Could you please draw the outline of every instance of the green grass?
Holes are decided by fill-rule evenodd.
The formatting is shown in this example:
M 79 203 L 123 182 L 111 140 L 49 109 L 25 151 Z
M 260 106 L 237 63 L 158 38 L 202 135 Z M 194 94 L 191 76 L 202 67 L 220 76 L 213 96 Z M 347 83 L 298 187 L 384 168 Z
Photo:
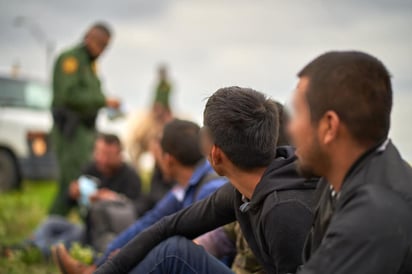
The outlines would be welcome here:
M 54 182 L 37 182 L 25 181 L 22 188 L 23 189 L 4 193 L 0 193 L 0 247 L 18 243 L 31 236 L 34 230 L 46 216 L 48 208 L 51 203 L 57 189 L 57 184 Z M 30 252 L 14 252 L 11 257 L 6 258 L 0 254 L 0 274 L 20 274 L 24 273 L 39 274 L 58 273 L 56 268 L 53 263 L 45 260 L 41 257 L 40 253 L 30 250 Z M 149 191 L 150 172 L 142 172 L 141 176 L 143 184 L 141 189 L 145 192 Z M 70 213 L 69 218 L 73 221 L 79 221 L 78 215 Z
M 16 244 L 31 236 L 34 230 L 46 216 L 48 208 L 51 203 L 57 189 L 57 183 L 49 181 L 35 182 L 25 181 L 22 188 L 23 189 L 4 193 L 0 193 L 0 246 Z M 52 262 L 44 260 L 36 250 L 30 250 L 30 252 L 14 252 L 11 257 L 6 258 L 0 254 L 0 274 L 21 274 L 25 273 L 36 274 L 58 273 L 56 268 Z M 141 176 L 143 184 L 141 189 L 145 192 L 149 191 L 150 172 L 142 172 Z M 79 221 L 78 215 L 70 213 L 69 218 L 73 221 Z
M 8 245 L 17 243 L 30 236 L 33 231 L 43 219 L 46 216 L 47 210 L 54 196 L 56 189 L 56 184 L 53 182 L 25 182 L 21 190 L 4 193 L 0 193 L 0 246 Z M 56 269 L 51 262 L 47 262 L 41 258 L 40 254 L 33 252 L 26 253 L 22 252 L 14 252 L 10 258 L 0 257 L 0 274 L 12 274 L 29 273 L 38 274 L 57 273 Z

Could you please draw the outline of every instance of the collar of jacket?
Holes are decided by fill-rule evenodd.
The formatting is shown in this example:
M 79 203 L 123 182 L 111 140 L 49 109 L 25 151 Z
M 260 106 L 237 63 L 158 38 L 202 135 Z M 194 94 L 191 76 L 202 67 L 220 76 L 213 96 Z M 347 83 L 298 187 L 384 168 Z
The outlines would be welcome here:
M 378 154 L 380 154 L 384 152 L 388 146 L 388 145 L 392 145 L 390 139 L 387 139 L 382 142 L 380 142 L 376 145 L 373 146 L 361 155 L 352 165 L 345 176 L 342 185 L 341 193 L 344 188 L 346 183 L 361 170 L 366 163 L 372 158 Z
M 296 161 L 295 150 L 289 146 L 285 146 L 281 147 L 278 147 L 276 151 L 276 157 L 269 165 L 265 171 L 260 181 L 257 185 L 250 201 L 250 209 L 261 203 L 267 196 L 275 191 L 295 190 L 304 189 L 314 189 L 319 179 L 317 178 L 306 179 L 299 175 L 296 168 Z

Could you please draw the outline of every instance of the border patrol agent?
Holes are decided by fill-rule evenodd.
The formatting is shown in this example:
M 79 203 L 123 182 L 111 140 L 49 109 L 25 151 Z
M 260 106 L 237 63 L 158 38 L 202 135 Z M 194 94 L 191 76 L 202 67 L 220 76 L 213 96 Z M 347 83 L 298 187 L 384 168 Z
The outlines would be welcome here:
M 153 107 L 155 112 L 157 113 L 161 113 L 163 112 L 169 115 L 171 114 L 170 97 L 170 95 L 172 91 L 172 86 L 168 79 L 168 74 L 166 65 L 161 65 L 158 70 L 158 73 L 159 81 L 156 87 Z
M 71 181 L 78 177 L 82 168 L 91 158 L 95 136 L 95 121 L 99 109 L 105 106 L 117 108 L 120 103 L 114 99 L 106 99 L 101 89 L 100 81 L 96 73 L 96 60 L 104 50 L 109 43 L 111 34 L 109 29 L 105 24 L 97 23 L 88 30 L 81 44 L 62 53 L 56 60 L 53 75 L 53 98 L 52 109 L 54 124 L 52 131 L 52 137 L 60 170 L 59 189 L 49 213 L 51 214 L 66 215 L 71 208 L 68 196 L 68 187 Z

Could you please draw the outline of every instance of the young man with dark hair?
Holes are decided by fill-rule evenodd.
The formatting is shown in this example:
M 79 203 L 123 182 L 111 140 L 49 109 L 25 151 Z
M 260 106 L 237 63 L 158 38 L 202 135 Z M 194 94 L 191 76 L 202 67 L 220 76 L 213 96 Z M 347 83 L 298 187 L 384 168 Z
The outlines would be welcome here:
M 137 236 L 122 249 L 119 254 L 104 264 L 96 273 L 182 273 L 232 273 L 230 269 L 189 240 L 220 226 L 237 220 L 253 252 L 268 273 L 283 273 L 294 272 L 300 263 L 303 244 L 312 222 L 311 199 L 317 180 L 305 180 L 296 173 L 294 152 L 290 147 L 276 148 L 278 129 L 278 118 L 275 103 L 262 94 L 251 89 L 236 87 L 219 89 L 208 100 L 204 112 L 203 149 L 213 167 L 219 174 L 227 177 L 231 183 L 224 186 L 208 198 L 161 220 Z
M 298 74 L 299 80 L 294 96 L 294 115 L 289 128 L 292 139 L 297 148 L 296 153 L 301 172 L 309 177 L 315 174 L 323 177 L 321 184 L 325 185 L 316 215 L 317 216 L 305 249 L 307 261 L 298 273 L 303 274 L 321 273 L 330 274 L 395 274 L 412 273 L 412 169 L 401 157 L 399 153 L 388 137 L 392 99 L 392 92 L 390 76 L 384 65 L 376 58 L 365 53 L 353 51 L 325 53 L 311 62 Z
M 125 196 L 131 200 L 135 200 L 139 197 L 141 188 L 141 179 L 131 167 L 125 163 L 122 154 L 122 145 L 120 140 L 116 135 L 110 134 L 106 134 L 100 133 L 96 139 L 93 154 L 93 161 L 85 167 L 82 174 L 91 176 L 99 179 L 100 183 L 98 186 L 98 190 L 90 197 L 92 201 L 107 200 L 114 200 L 121 199 L 120 194 Z M 79 186 L 79 182 L 76 180 L 71 182 L 69 189 L 69 203 L 76 204 L 80 196 Z
M 124 246 L 130 240 L 163 217 L 176 212 L 190 205 L 196 201 L 203 199 L 215 191 L 227 182 L 227 179 L 219 176 L 215 173 L 209 163 L 204 157 L 201 152 L 199 133 L 201 128 L 193 122 L 181 120 L 174 120 L 164 126 L 163 135 L 159 141 L 160 162 L 160 166 L 165 176 L 176 181 L 177 185 L 151 210 L 145 214 L 109 244 L 103 256 L 97 259 L 94 265 L 90 266 L 86 266 L 71 258 L 63 246 L 59 246 L 54 251 L 54 256 L 62 272 L 66 274 L 77 273 L 91 273 L 95 270 L 97 266 L 105 262 L 111 254 Z
M 220 259 L 233 258 L 233 262 L 231 268 L 235 274 L 260 274 L 265 272 L 262 266 L 256 258 L 249 246 L 243 234 L 238 222 L 234 222 L 199 237 L 194 240 L 197 244 L 202 245 L 205 249 L 207 251 L 215 257 Z M 289 138 L 287 132 L 287 122 L 289 118 L 288 113 L 282 104 L 276 101 L 275 100 L 279 121 L 279 133 L 277 137 L 277 146 L 285 146 L 290 144 Z
M 97 138 L 102 140 L 107 144 L 111 145 L 115 145 L 122 149 L 122 145 L 120 140 L 119 137 L 113 134 L 103 133 L 99 133 Z

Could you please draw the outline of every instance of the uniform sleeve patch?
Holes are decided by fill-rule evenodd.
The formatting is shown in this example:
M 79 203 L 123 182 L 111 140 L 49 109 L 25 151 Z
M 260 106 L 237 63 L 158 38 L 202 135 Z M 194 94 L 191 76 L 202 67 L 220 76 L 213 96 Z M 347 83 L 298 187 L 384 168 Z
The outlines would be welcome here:
M 71 74 L 77 71 L 79 66 L 78 61 L 75 57 L 68 57 L 64 59 L 62 65 L 63 72 L 67 74 Z

